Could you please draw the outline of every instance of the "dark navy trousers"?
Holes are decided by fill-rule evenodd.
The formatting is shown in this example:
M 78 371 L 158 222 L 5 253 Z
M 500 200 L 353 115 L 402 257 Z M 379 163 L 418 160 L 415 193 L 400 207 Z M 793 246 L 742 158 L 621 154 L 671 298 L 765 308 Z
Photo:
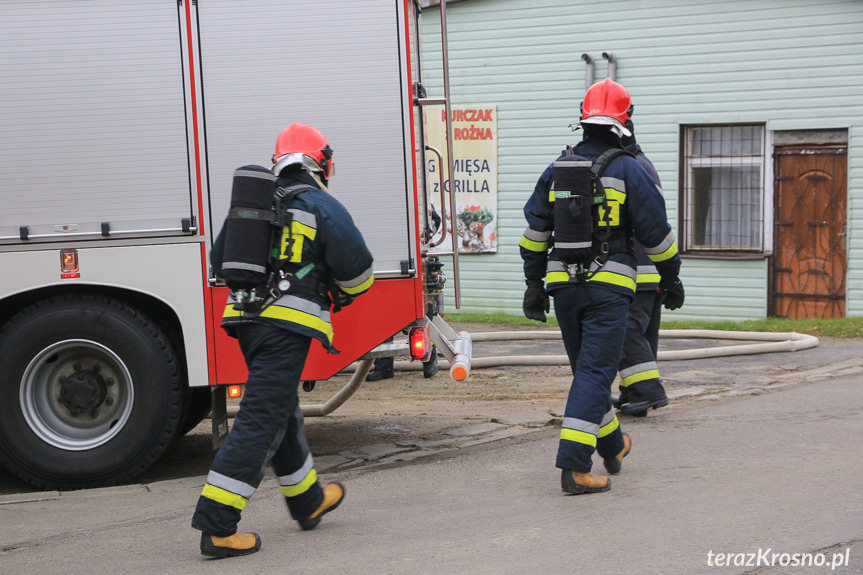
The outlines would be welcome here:
M 298 386 L 310 345 L 310 338 L 278 327 L 252 323 L 233 326 L 249 370 L 249 374 L 243 398 L 227 439 L 216 455 L 193 517 L 191 526 L 208 534 L 227 536 L 235 533 L 243 509 L 263 478 L 265 465 L 269 463 L 277 476 L 280 490 L 284 496 L 292 517 L 296 519 L 308 517 L 322 504 L 323 496 L 303 429 L 303 417 L 299 405 Z
M 573 374 L 573 378 L 565 410 L 556 463 L 556 467 L 582 472 L 590 472 L 592 465 L 591 456 L 595 450 L 602 457 L 613 457 L 624 448 L 622 433 L 610 397 L 612 384 L 616 375 L 626 330 L 628 311 L 632 296 L 586 282 L 572 284 L 553 290 L 554 307 Z
M 662 298 L 656 290 L 639 290 L 636 294 L 629 313 L 627 328 L 619 369 L 621 377 L 621 403 L 647 401 L 665 397 L 665 391 L 661 383 L 657 360 L 658 344 L 661 315 Z

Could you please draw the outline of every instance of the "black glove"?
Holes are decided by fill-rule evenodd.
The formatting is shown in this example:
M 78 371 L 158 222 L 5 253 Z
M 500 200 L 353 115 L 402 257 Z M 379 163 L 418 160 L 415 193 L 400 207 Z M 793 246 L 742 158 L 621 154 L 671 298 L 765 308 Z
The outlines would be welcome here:
M 659 284 L 659 289 L 662 295 L 664 307 L 669 310 L 675 310 L 679 308 L 683 305 L 685 297 L 685 290 L 678 276 L 672 277 L 662 277 Z
M 356 298 L 344 292 L 333 282 L 331 282 L 329 288 L 329 297 L 332 303 L 332 309 L 333 313 L 337 313 L 343 308 L 351 304 Z
M 549 312 L 550 308 L 549 298 L 544 288 L 542 280 L 526 280 L 527 288 L 524 295 L 523 306 L 524 315 L 529 319 L 546 322 L 546 317 L 545 313 Z

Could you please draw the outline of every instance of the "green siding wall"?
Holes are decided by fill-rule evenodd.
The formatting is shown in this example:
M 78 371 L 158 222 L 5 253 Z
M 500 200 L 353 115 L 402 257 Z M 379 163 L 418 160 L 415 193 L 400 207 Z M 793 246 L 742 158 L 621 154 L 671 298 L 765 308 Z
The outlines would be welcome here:
M 863 156 L 858 151 L 863 145 L 863 2 L 816 0 L 659 1 L 469 0 L 447 4 L 451 93 L 454 104 L 493 103 L 498 105 L 499 171 L 498 254 L 461 256 L 462 310 L 520 312 L 524 285 L 517 245 L 525 226 L 521 209 L 542 170 L 566 144 L 579 141 L 567 126 L 578 119 L 578 107 L 585 90 L 583 52 L 594 57 L 596 81 L 607 76 L 602 51 L 613 52 L 618 61 L 616 79 L 629 89 L 633 97 L 638 140 L 656 166 L 662 180 L 670 220 L 678 235 L 679 137 L 681 124 L 763 122 L 769 131 L 822 128 L 848 128 L 848 237 L 847 315 L 863 315 Z M 712 260 L 685 258 L 681 276 L 688 291 L 685 307 L 664 317 L 742 319 L 765 317 L 768 304 L 768 260 Z M 424 82 L 431 95 L 442 95 L 438 9 L 434 6 L 423 13 Z

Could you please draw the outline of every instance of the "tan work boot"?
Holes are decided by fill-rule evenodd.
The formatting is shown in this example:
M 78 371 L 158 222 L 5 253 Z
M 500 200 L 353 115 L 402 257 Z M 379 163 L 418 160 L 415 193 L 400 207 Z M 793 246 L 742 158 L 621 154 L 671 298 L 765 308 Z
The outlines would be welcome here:
M 298 522 L 303 530 L 312 530 L 319 524 L 323 515 L 337 508 L 343 500 L 345 495 L 345 487 L 339 482 L 334 482 L 324 486 L 323 489 L 324 498 L 321 504 L 308 518 L 298 519 Z
M 632 445 L 630 436 L 626 433 L 622 433 L 624 444 L 623 448 L 616 456 L 605 458 L 603 460 L 605 468 L 609 474 L 616 474 L 620 472 L 622 467 L 622 459 L 630 453 Z
M 611 482 L 607 476 L 590 472 L 579 472 L 563 469 L 561 477 L 561 485 L 563 492 L 575 495 L 589 493 L 595 493 L 607 491 L 611 488 Z
M 261 546 L 261 540 L 258 534 L 252 532 L 248 533 L 238 533 L 238 532 L 226 537 L 220 537 L 213 535 L 202 533 L 200 545 L 201 552 L 204 556 L 223 558 L 235 556 L 249 555 L 258 551 Z

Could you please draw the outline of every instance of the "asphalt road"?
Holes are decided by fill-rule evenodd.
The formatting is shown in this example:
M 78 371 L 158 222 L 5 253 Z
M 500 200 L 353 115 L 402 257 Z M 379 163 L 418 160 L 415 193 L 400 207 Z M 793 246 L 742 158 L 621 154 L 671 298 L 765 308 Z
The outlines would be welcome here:
M 265 542 L 260 554 L 218 562 L 204 559 L 197 553 L 197 533 L 189 528 L 189 517 L 204 479 L 201 475 L 98 490 L 64 493 L 25 493 L 0 499 L 0 573 L 13 575 L 98 572 L 195 574 L 242 573 L 460 574 L 605 573 L 649 574 L 750 573 L 766 574 L 863 573 L 863 496 L 860 491 L 863 460 L 859 439 L 863 430 L 863 367 L 859 343 L 848 347 L 807 350 L 749 370 L 742 359 L 702 368 L 691 364 L 666 373 L 725 372 L 734 380 L 720 389 L 720 382 L 710 383 L 710 392 L 692 396 L 681 384 L 673 386 L 682 399 L 644 419 L 626 418 L 622 424 L 633 437 L 634 449 L 608 493 L 567 498 L 559 490 L 559 472 L 553 466 L 558 430 L 530 418 L 476 422 L 448 431 L 438 443 L 414 437 L 377 444 L 330 461 L 324 479 L 337 478 L 347 484 L 348 498 L 315 532 L 303 532 L 289 519 L 272 479 L 266 479 L 246 510 L 241 528 L 257 530 Z M 791 562 L 807 558 L 816 565 L 800 568 Z
M 374 383 L 365 383 L 354 397 L 330 416 L 306 419 L 307 434 L 320 471 L 335 471 L 368 463 L 372 455 L 387 454 L 396 442 L 444 443 L 457 429 L 496 422 L 536 426 L 557 423 L 571 379 L 568 365 L 542 367 L 510 366 L 474 370 L 467 382 L 455 383 L 442 371 L 432 379 L 424 379 L 417 371 L 397 373 L 397 378 Z M 812 377 L 863 356 L 863 342 L 848 340 L 832 340 L 802 351 L 660 362 L 663 380 L 672 402 L 672 410 L 694 399 L 701 400 L 764 388 L 803 377 Z M 130 483 L 143 484 L 206 474 L 213 455 L 208 419 L 186 436 L 178 439 L 155 465 Z M 495 357 L 521 355 L 565 355 L 562 342 L 550 340 L 514 340 L 474 343 L 474 357 Z M 746 343 L 695 339 L 661 339 L 660 349 L 668 351 Z M 331 382 L 319 382 L 313 393 L 301 393 L 303 403 L 322 403 L 347 381 L 347 376 L 340 376 Z M 31 492 L 35 489 L 0 468 L 0 495 Z M 457 327 L 475 333 L 488 327 L 466 325 Z M 489 429 L 492 435 L 507 437 L 506 429 Z M 510 426 L 511 434 L 520 434 L 526 430 Z M 371 454 L 361 449 L 371 447 Z

